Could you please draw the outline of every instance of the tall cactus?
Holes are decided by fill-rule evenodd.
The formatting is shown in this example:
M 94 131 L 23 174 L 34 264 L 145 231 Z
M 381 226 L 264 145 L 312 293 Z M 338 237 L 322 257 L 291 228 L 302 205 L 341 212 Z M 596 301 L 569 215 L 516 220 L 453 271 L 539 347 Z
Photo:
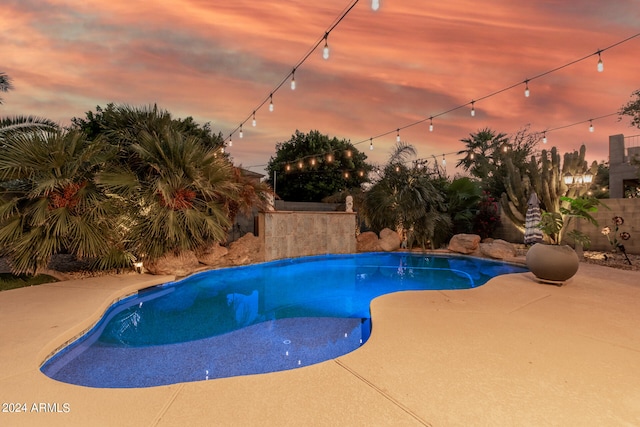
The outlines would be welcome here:
M 564 180 L 565 173 L 570 173 L 574 176 L 582 175 L 588 171 L 595 177 L 598 167 L 597 162 L 593 162 L 589 169 L 585 158 L 586 148 L 583 144 L 579 150 L 571 153 L 565 153 L 563 160 L 559 154 L 556 147 L 541 152 L 539 157 L 533 156 L 525 171 L 514 167 L 511 161 L 507 158 L 507 168 L 508 172 L 506 184 L 507 192 L 502 194 L 500 201 L 504 216 L 508 218 L 518 229 L 524 232 L 524 225 L 527 207 L 527 202 L 532 190 L 536 192 L 544 210 L 548 212 L 560 212 L 561 207 L 568 208 L 569 201 L 562 201 L 562 197 L 576 198 L 585 195 L 589 190 L 589 185 L 565 185 Z

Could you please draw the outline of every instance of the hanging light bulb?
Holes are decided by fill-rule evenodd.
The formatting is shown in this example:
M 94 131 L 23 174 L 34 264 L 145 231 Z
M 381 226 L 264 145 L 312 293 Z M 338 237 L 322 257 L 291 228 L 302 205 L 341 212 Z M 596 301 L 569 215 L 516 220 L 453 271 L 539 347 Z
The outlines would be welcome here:
M 333 161 L 333 156 L 330 154 L 328 154 L 327 157 L 327 162 L 330 163 Z
M 469 155 L 470 160 L 473 160 L 475 157 L 475 153 L 473 152 L 472 151 Z
M 315 166 L 316 165 L 316 161 L 315 157 L 311 159 L 310 162 L 311 166 Z
M 257 123 L 255 115 L 255 111 L 253 112 L 252 121 L 252 126 L 255 127 L 256 127 Z
M 346 155 L 349 159 L 352 155 L 352 154 L 351 150 L 347 150 L 346 153 Z
M 242 123 L 240 126 L 239 132 L 239 136 L 242 140 L 243 137 L 243 134 Z
M 475 109 L 474 107 L 475 101 L 471 101 L 471 111 L 470 113 L 473 118 L 475 115 Z
M 344 173 L 344 178 L 347 179 L 349 178 L 349 174 L 346 170 Z
M 295 90 L 296 89 L 295 74 L 295 67 L 292 72 L 291 86 L 291 90 Z
M 598 55 L 597 71 L 599 72 L 603 72 L 604 68 L 604 65 L 601 56 L 601 51 L 597 51 Z
M 323 55 L 323 59 L 328 60 L 330 51 L 329 53 L 328 39 L 327 41 L 328 35 L 330 33 L 325 33 L 324 40 L 325 41 L 323 51 L 322 57 Z
M 446 159 L 444 153 L 443 156 L 442 163 L 443 167 L 446 167 Z
M 398 127 L 397 132 L 396 141 L 399 143 L 401 140 L 399 132 L 399 128 Z
M 589 120 L 590 124 L 589 128 L 589 132 L 594 132 L 594 127 L 592 121 L 593 120 Z
M 301 169 L 303 168 L 303 162 L 301 159 L 298 163 L 298 168 Z
M 274 111 L 274 107 L 272 94 L 270 94 L 270 100 L 269 107 L 269 111 L 272 112 Z
M 369 149 L 372 150 L 374 149 L 373 145 L 372 138 L 370 138 L 370 145 Z
M 372 10 L 376 11 L 379 10 L 380 4 L 380 0 L 372 0 L 371 6 Z
M 290 164 L 287 164 L 285 169 L 287 172 L 291 170 L 291 168 Z
M 434 126 L 433 127 L 432 117 L 430 117 L 430 121 L 429 130 L 431 132 L 433 132 Z
M 232 134 L 231 133 L 229 138 L 228 145 L 230 148 L 233 144 L 232 138 Z
M 525 97 L 529 97 L 530 95 L 530 91 L 528 85 L 528 81 L 530 80 L 525 80 L 525 89 L 524 93 Z
M 543 138 L 542 140 L 545 145 L 547 142 L 546 132 L 543 132 Z

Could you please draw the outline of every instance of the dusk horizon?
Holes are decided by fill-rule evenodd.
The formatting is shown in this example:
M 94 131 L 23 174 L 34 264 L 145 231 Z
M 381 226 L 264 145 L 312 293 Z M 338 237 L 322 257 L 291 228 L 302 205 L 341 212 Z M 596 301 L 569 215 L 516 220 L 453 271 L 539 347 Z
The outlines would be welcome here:
M 162 0 L 152 4 L 132 2 L 8 0 L 1 15 L 5 51 L 0 69 L 12 79 L 14 89 L 1 95 L 0 116 L 35 115 L 68 125 L 72 119 L 111 103 L 138 106 L 156 105 L 178 117 L 191 117 L 234 141 L 228 150 L 235 164 L 262 174 L 278 143 L 288 141 L 294 132 L 316 130 L 331 137 L 349 140 L 375 164 L 384 164 L 398 137 L 416 148 L 418 158 L 446 157 L 450 169 L 457 159 L 448 155 L 466 148 L 460 140 L 485 128 L 511 135 L 527 127 L 531 133 L 546 132 L 548 143 L 537 148 L 557 147 L 562 154 L 586 144 L 588 161 L 607 161 L 609 135 L 638 135 L 640 131 L 616 114 L 640 86 L 640 65 L 634 60 L 640 52 L 640 9 L 634 0 L 606 4 L 597 1 L 577 2 L 541 1 L 518 4 L 500 0 L 481 6 L 466 0 L 427 5 L 413 0 L 399 2 L 381 1 L 379 11 L 372 11 L 370 1 L 330 0 L 317 5 L 295 0 L 284 2 L 252 2 L 245 0 L 222 4 L 200 0 Z M 328 30 L 329 58 L 323 59 L 324 35 Z M 289 89 L 290 72 L 295 68 L 296 90 Z M 350 6 L 354 6 L 334 28 L 329 28 Z M 597 71 L 598 58 L 603 61 L 604 71 Z M 254 110 L 257 126 L 251 125 Z M 268 109 L 270 97 L 275 107 Z

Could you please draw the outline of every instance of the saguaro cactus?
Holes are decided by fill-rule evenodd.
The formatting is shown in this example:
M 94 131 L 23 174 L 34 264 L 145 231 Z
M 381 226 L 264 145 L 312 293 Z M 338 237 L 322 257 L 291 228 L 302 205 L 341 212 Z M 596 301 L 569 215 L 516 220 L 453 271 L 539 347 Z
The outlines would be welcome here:
M 527 207 L 527 202 L 532 190 L 536 192 L 541 202 L 541 208 L 548 212 L 560 212 L 561 207 L 568 208 L 568 201 L 562 201 L 562 197 L 575 198 L 585 195 L 589 190 L 589 185 L 565 184 L 564 177 L 569 172 L 573 177 L 582 176 L 588 172 L 593 176 L 597 173 L 598 163 L 594 161 L 590 167 L 585 159 L 586 147 L 582 145 L 580 150 L 565 154 L 562 160 L 555 146 L 548 150 L 542 150 L 539 157 L 533 156 L 527 167 L 527 170 L 517 170 L 509 159 L 507 159 L 508 176 L 506 184 L 507 192 L 502 195 L 500 202 L 504 216 L 510 220 L 519 230 L 524 231 L 524 223 Z

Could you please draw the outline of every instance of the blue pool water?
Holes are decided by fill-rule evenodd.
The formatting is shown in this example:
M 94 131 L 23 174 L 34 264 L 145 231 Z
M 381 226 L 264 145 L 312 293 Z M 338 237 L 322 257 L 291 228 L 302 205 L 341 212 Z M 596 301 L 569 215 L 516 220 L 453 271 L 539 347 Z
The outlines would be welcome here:
M 478 258 L 395 252 L 351 255 L 331 255 L 290 259 L 248 266 L 206 271 L 181 280 L 144 290 L 111 306 L 93 329 L 47 361 L 41 368 L 43 373 L 59 381 L 86 386 L 120 388 L 143 387 L 294 369 L 338 357 L 354 350 L 366 342 L 371 330 L 369 305 L 376 296 L 406 290 L 466 289 L 480 286 L 494 276 L 526 271 L 524 267 Z

